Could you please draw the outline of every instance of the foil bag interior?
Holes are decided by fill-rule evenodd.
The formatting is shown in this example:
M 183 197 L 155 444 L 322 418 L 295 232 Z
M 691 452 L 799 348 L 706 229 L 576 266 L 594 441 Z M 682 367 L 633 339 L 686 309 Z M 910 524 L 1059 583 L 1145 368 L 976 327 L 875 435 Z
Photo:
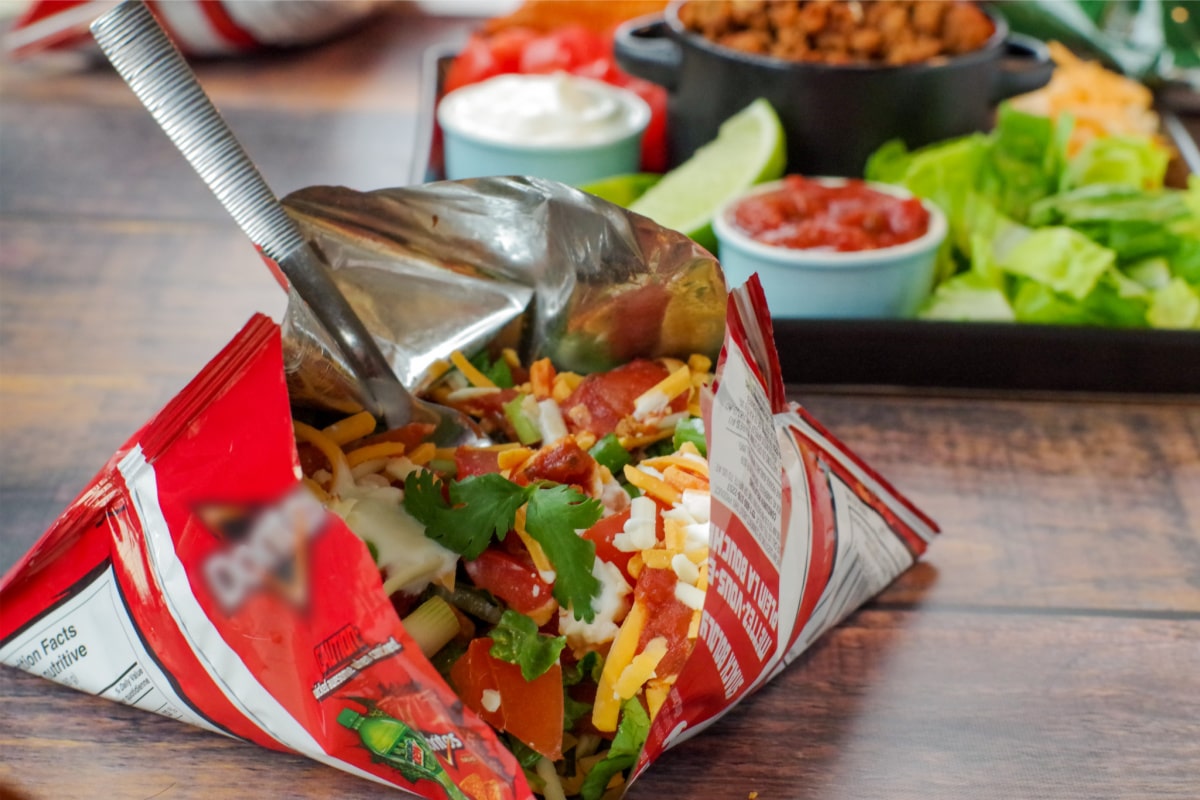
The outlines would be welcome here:
M 496 177 L 361 192 L 342 187 L 312 186 L 289 195 L 283 202 L 332 267 L 334 279 L 375 338 L 401 382 L 412 391 L 422 389 L 432 364 L 459 350 L 470 356 L 484 348 L 514 347 L 525 363 L 549 356 L 559 368 L 586 373 L 610 368 L 636 357 L 687 356 L 695 352 L 715 356 L 722 343 L 727 292 L 717 259 L 686 236 L 613 204 L 560 183 L 525 177 Z M 294 404 L 347 412 L 363 408 L 365 401 L 344 360 L 302 300 L 292 293 L 283 328 L 290 390 Z

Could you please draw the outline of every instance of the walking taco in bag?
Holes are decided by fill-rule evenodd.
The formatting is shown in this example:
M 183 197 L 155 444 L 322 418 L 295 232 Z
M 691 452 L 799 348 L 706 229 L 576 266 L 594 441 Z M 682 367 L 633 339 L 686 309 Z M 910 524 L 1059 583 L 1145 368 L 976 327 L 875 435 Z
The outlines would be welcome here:
M 274 748 L 296 751 L 358 775 L 432 798 L 615 797 L 662 752 L 706 727 L 913 563 L 937 528 L 784 395 L 764 298 L 756 280 L 728 295 L 713 257 L 678 234 L 562 185 L 529 179 L 487 179 L 362 194 L 327 188 L 304 190 L 286 202 L 335 266 L 335 275 L 407 384 L 477 417 L 494 444 L 444 449 L 429 441 L 427 427 L 380 430 L 312 319 L 294 302 L 282 329 L 259 316 L 119 452 L 0 584 L 0 661 L 60 682 Z

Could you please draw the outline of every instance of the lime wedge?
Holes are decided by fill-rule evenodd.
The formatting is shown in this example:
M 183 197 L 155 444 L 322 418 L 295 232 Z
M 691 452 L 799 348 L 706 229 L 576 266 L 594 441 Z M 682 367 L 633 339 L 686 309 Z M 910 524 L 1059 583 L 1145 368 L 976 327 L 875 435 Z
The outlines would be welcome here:
M 661 175 L 654 173 L 633 173 L 610 177 L 579 187 L 582 191 L 592 194 L 617 205 L 627 207 L 641 196 L 647 190 L 661 179 Z
M 759 98 L 720 125 L 717 138 L 697 150 L 690 159 L 664 175 L 661 180 L 630 205 L 630 210 L 651 218 L 661 225 L 683 232 L 711 251 L 716 252 L 716 241 L 711 226 L 712 217 L 719 207 L 754 184 L 781 177 L 785 168 L 786 144 L 782 126 L 775 111 L 765 99 Z

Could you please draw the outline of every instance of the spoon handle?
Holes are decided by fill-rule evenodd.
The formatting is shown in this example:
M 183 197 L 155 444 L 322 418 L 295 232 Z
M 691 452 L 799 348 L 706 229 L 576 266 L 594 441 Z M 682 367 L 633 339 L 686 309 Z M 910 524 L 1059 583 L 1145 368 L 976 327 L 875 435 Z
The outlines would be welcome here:
M 413 419 L 413 398 L 398 381 L 385 357 L 334 281 L 320 255 L 307 243 L 295 221 L 289 216 L 213 104 L 182 55 L 144 3 L 127 1 L 98 18 L 91 26 L 91 32 L 109 61 L 241 228 L 264 255 L 274 261 L 341 350 L 350 367 L 377 405 L 372 410 L 393 428 Z

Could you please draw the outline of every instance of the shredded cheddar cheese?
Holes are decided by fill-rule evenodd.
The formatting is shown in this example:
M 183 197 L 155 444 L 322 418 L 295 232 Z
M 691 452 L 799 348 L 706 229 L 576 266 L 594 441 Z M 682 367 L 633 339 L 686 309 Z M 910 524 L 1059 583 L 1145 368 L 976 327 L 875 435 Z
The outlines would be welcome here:
M 637 644 L 645 624 L 647 611 L 643 603 L 635 602 L 621 626 L 611 646 L 600 677 L 592 717 L 592 721 L 597 730 L 604 732 L 615 732 L 620 708 L 620 698 L 616 691 L 616 683 L 625 669 L 633 660 Z
M 495 383 L 488 378 L 472 364 L 467 359 L 460 351 L 454 351 L 451 355 L 451 361 L 473 387 L 488 388 L 497 389 Z
M 525 527 L 526 509 L 523 505 L 515 514 L 514 530 L 525 545 L 536 568 L 542 574 L 553 574 L 554 570 L 541 545 L 529 535 Z
M 679 501 L 682 492 L 661 479 L 631 465 L 625 465 L 624 470 L 625 478 L 645 494 L 671 505 Z
M 662 413 L 675 398 L 691 390 L 691 373 L 686 365 L 682 365 L 655 385 L 636 398 L 634 405 L 635 409 L 633 415 L 635 419 L 641 420 L 655 414 Z
M 334 443 L 341 446 L 365 437 L 374 432 L 377 422 L 370 412 L 364 411 L 338 421 L 324 428 L 322 432 Z
M 498 456 L 498 465 L 500 469 L 506 471 L 515 469 L 525 463 L 532 456 L 533 451 L 525 447 L 512 449 L 500 452 Z
M 642 687 L 645 683 L 655 675 L 655 670 L 667 651 L 667 642 L 665 638 L 660 636 L 648 641 L 642 652 L 635 656 L 622 671 L 616 682 L 614 690 L 619 698 L 626 700 L 632 698 Z
M 532 363 L 529 373 L 531 393 L 539 400 L 544 400 L 552 397 L 554 380 L 556 376 L 556 371 L 549 358 L 544 358 Z
M 1068 153 L 1073 156 L 1090 140 L 1099 136 L 1136 135 L 1159 139 L 1160 121 L 1153 109 L 1154 99 L 1152 92 L 1141 83 L 1104 68 L 1099 62 L 1081 59 L 1060 43 L 1050 41 L 1049 46 L 1055 69 L 1048 84 L 1036 91 L 1015 97 L 1009 102 L 1021 111 L 1056 118 L 1069 113 L 1075 120 L 1068 145 Z
M 315 446 L 325 457 L 328 461 L 332 470 L 331 485 L 331 493 L 337 497 L 353 488 L 353 481 L 345 455 L 341 448 L 324 433 L 309 425 L 296 421 L 293 425 L 295 435 L 297 439 Z
M 376 444 L 361 447 L 346 453 L 346 460 L 351 467 L 355 467 L 365 462 L 381 458 L 393 457 L 403 455 L 405 451 L 405 445 L 401 442 L 381 442 Z
M 658 569 L 667 569 L 671 567 L 671 561 L 674 554 L 671 551 L 663 549 L 647 549 L 641 551 L 641 558 L 642 564 L 646 567 Z
M 707 478 L 709 474 L 707 462 L 701 460 L 696 460 L 678 455 L 668 455 L 644 460 L 641 464 L 661 470 L 672 467 L 700 476 Z M 689 441 L 686 445 L 694 447 Z
M 434 457 L 436 453 L 436 446 L 429 442 L 424 442 L 407 455 L 407 458 L 414 464 L 421 466 L 428 464 Z
M 706 479 L 685 471 L 676 466 L 671 466 L 663 471 L 663 480 L 667 483 L 681 492 L 690 489 L 707 490 L 709 485 Z

